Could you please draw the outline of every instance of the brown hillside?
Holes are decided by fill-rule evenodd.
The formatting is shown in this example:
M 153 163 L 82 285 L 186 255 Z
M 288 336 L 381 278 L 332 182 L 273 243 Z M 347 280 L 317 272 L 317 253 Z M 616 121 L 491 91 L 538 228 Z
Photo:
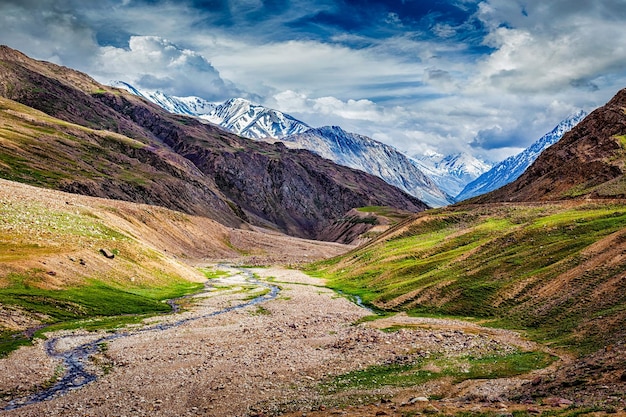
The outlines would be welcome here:
M 626 194 L 626 181 L 624 177 L 624 166 L 626 159 L 626 89 L 619 92 L 609 103 L 593 112 L 558 142 L 544 151 L 519 179 L 495 191 L 471 200 L 471 202 L 524 201 L 550 201 L 574 198 L 623 198 Z
M 366 206 L 389 206 L 414 212 L 425 210 L 426 205 L 376 177 L 338 165 L 305 151 L 288 149 L 283 146 L 254 142 L 191 118 L 173 115 L 127 92 L 100 85 L 84 74 L 48 63 L 33 60 L 7 47 L 0 49 L 0 95 L 41 111 L 58 119 L 96 130 L 105 130 L 121 134 L 144 144 L 143 149 L 149 156 L 138 157 L 130 155 L 169 177 L 174 176 L 186 183 L 199 182 L 212 197 L 203 196 L 203 191 L 190 192 L 192 199 L 182 195 L 177 199 L 163 196 L 153 184 L 141 187 L 123 180 L 130 167 L 120 166 L 112 182 L 99 164 L 92 166 L 100 175 L 75 175 L 54 187 L 73 192 L 154 204 L 180 210 L 180 205 L 197 198 L 218 200 L 213 204 L 222 208 L 226 199 L 231 210 L 230 217 L 238 216 L 247 221 L 302 237 L 318 238 L 320 231 L 352 208 Z M 55 155 L 46 152 L 31 155 L 42 167 Z M 188 166 L 176 173 L 163 172 L 162 165 L 172 165 L 172 161 Z M 116 151 L 126 156 L 113 155 L 114 151 L 109 149 L 110 154 L 103 159 L 127 158 L 129 148 Z M 189 214 L 206 214 L 192 206 L 182 208 Z M 73 156 L 77 160 L 83 159 L 84 155 L 79 149 Z M 140 174 L 139 182 L 149 183 L 147 175 Z M 4 160 L 9 169 L 13 169 L 12 162 Z M 26 177 L 14 179 L 31 183 Z

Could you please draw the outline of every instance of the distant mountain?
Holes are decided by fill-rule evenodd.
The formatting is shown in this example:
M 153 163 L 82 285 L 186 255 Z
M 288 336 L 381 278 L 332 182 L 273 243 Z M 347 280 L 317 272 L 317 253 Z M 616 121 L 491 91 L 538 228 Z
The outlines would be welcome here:
M 444 191 L 451 196 L 455 196 L 459 194 L 467 184 L 474 180 L 491 168 L 493 164 L 480 160 L 466 153 L 460 153 L 445 156 L 434 152 L 425 155 L 413 156 L 413 160 L 424 173 L 428 176 Z
M 311 150 L 319 155 L 336 163 L 370 173 L 379 177 L 391 184 L 420 199 L 432 207 L 438 207 L 448 205 L 454 202 L 451 196 L 440 189 L 435 182 L 423 173 L 409 158 L 392 147 L 362 135 L 347 132 L 336 126 L 327 126 L 308 130 L 304 133 L 288 136 L 281 139 L 287 146 Z
M 476 197 L 472 202 L 527 201 L 550 201 L 572 199 L 626 198 L 626 112 L 626 88 L 619 92 L 605 105 L 594 111 L 567 133 L 556 143 L 545 150 L 517 180 L 488 194 Z
M 280 111 L 253 104 L 248 100 L 240 98 L 234 98 L 216 106 L 214 110 L 207 114 L 200 114 L 199 117 L 221 126 L 232 132 L 236 133 L 242 136 L 254 139 L 271 138 L 281 138 L 285 136 L 301 133 L 309 129 L 310 126 Z
M 372 174 L 416 197 L 432 207 L 438 207 L 454 203 L 453 197 L 442 190 L 403 154 L 391 147 L 364 136 L 346 132 L 338 127 L 325 127 L 313 129 L 305 123 L 277 110 L 270 109 L 241 98 L 235 98 L 220 104 L 212 104 L 202 99 L 195 97 L 184 98 L 167 96 L 159 92 L 149 92 L 137 89 L 126 83 L 114 81 L 111 85 L 126 89 L 134 94 L 145 98 L 172 113 L 193 115 L 222 127 L 234 133 L 253 139 L 279 139 L 291 148 L 306 149 L 336 163 Z
M 192 96 L 188 97 L 183 97 L 171 96 L 159 91 L 152 91 L 140 90 L 129 84 L 121 81 L 113 81 L 108 84 L 113 87 L 124 89 L 135 95 L 142 97 L 156 104 L 171 113 L 194 116 L 209 114 L 215 110 L 217 105 L 199 97 Z
M 140 90 L 129 84 L 121 81 L 113 81 L 108 84 L 113 87 L 122 88 L 136 95 L 144 98 L 158 105 L 171 113 L 185 115 L 196 116 L 222 127 L 232 132 L 251 139 L 274 138 L 280 138 L 285 136 L 304 132 L 311 128 L 307 124 L 279 111 L 255 104 L 243 98 L 234 98 L 222 103 L 212 103 L 196 96 L 186 97 L 169 96 L 159 91 Z
M 584 119 L 587 113 L 581 110 L 577 113 L 567 118 L 561 122 L 550 132 L 545 135 L 528 148 L 520 153 L 510 157 L 499 163 L 470 183 L 455 197 L 459 201 L 490 192 L 514 181 L 522 175 L 526 170 L 539 156 L 543 151 L 560 140 L 564 134 L 568 132 Z

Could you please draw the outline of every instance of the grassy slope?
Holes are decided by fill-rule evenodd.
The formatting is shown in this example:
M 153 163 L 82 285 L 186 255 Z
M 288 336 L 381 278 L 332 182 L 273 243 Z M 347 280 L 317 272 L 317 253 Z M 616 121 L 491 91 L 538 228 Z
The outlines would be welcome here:
M 624 336 L 623 324 L 626 320 L 626 263 L 622 249 L 626 240 L 626 205 L 606 202 L 602 203 L 506 204 L 456 207 L 430 211 L 400 225 L 375 242 L 359 248 L 345 256 L 314 265 L 311 270 L 328 279 L 329 285 L 347 292 L 360 295 L 364 301 L 384 310 L 402 310 L 417 314 L 435 314 L 486 319 L 494 325 L 526 329 L 538 340 L 555 343 L 582 352 L 592 351 Z
M 0 313 L 0 355 L 29 340 L 21 333 L 26 329 L 41 325 L 102 316 L 161 313 L 171 310 L 162 300 L 179 296 L 202 287 L 203 276 L 200 272 L 178 261 L 168 253 L 184 256 L 186 251 L 193 257 L 199 252 L 213 250 L 217 253 L 231 253 L 223 227 L 210 220 L 189 216 L 158 207 L 79 196 L 27 186 L 0 180 Z M 116 255 L 113 259 L 106 258 L 99 250 L 104 249 Z M 117 324 L 118 320 L 100 320 L 104 324 Z
M 77 178 L 90 178 L 108 175 L 110 180 L 116 180 L 115 175 L 120 170 L 111 163 L 114 148 L 121 146 L 139 148 L 144 148 L 145 144 L 114 133 L 93 130 L 59 120 L 10 100 L 0 98 L 0 144 L 2 145 L 0 155 L 0 174 L 3 178 L 46 187 L 58 186 L 61 181 Z M 145 182 L 148 176 L 136 171 L 138 167 L 129 165 L 121 168 L 134 169 L 126 171 L 124 180 L 132 182 Z M 130 164 L 132 160 L 128 157 L 126 161 L 118 160 L 119 164 Z

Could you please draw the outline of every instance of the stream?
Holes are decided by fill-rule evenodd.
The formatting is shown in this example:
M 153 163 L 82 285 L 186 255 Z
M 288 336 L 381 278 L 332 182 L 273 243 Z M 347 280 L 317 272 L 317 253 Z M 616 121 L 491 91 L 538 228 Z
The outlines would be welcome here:
M 100 352 L 104 343 L 146 332 L 167 330 L 195 320 L 211 317 L 258 304 L 276 298 L 280 290 L 277 286 L 272 285 L 256 280 L 251 272 L 245 269 L 237 268 L 238 274 L 226 278 L 233 278 L 239 276 L 245 276 L 245 282 L 267 288 L 270 292 L 247 301 L 213 312 L 183 319 L 170 323 L 161 323 L 135 330 L 127 330 L 121 329 L 98 339 L 72 348 L 63 352 L 58 349 L 59 342 L 82 336 L 72 335 L 59 336 L 47 340 L 45 344 L 46 353 L 49 357 L 61 360 L 66 373 L 50 387 L 26 397 L 10 401 L 4 410 L 12 410 L 28 405 L 52 399 L 84 386 L 96 380 L 98 376 L 87 369 L 90 356 Z M 205 291 L 166 301 L 172 308 L 171 314 L 177 313 L 181 308 L 177 303 L 178 300 L 212 292 L 212 283 L 217 280 L 213 280 L 205 285 Z

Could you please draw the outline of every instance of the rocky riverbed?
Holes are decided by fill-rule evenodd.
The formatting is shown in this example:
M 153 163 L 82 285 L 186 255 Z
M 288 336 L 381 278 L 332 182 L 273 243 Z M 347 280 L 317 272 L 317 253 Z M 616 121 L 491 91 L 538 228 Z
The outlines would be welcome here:
M 215 291 L 200 295 L 186 311 L 164 317 L 157 317 L 119 337 L 101 342 L 98 352 L 85 359 L 87 366 L 97 378 L 93 382 L 50 399 L 3 412 L 7 416 L 233 416 L 276 415 L 288 413 L 348 413 L 351 405 L 384 404 L 383 413 L 401 413 L 400 407 L 425 407 L 419 399 L 451 397 L 499 404 L 505 402 L 510 391 L 532 379 L 533 375 L 478 384 L 456 384 L 444 379 L 414 387 L 334 390 L 328 388 L 337 376 L 375 365 L 403 363 L 434 355 L 452 358 L 474 356 L 501 355 L 534 347 L 513 332 L 489 330 L 467 323 L 442 320 L 416 319 L 404 316 L 355 325 L 358 320 L 371 313 L 322 286 L 322 282 L 297 271 L 278 268 L 255 268 L 252 272 L 282 289 L 275 299 L 232 310 L 227 308 L 247 302 L 266 290 L 245 282 L 237 270 L 231 270 L 231 276 L 214 282 Z M 54 384 L 63 375 L 63 362 L 45 354 L 45 343 L 39 341 L 35 346 L 20 349 L 1 361 L 0 386 L 4 387 L 0 405 L 5 408 L 10 401 Z M 56 345 L 55 350 L 59 351 L 102 338 L 102 334 L 73 332 L 71 338 L 62 338 L 66 346 Z M 379 327 L 402 326 L 398 331 L 383 331 Z

